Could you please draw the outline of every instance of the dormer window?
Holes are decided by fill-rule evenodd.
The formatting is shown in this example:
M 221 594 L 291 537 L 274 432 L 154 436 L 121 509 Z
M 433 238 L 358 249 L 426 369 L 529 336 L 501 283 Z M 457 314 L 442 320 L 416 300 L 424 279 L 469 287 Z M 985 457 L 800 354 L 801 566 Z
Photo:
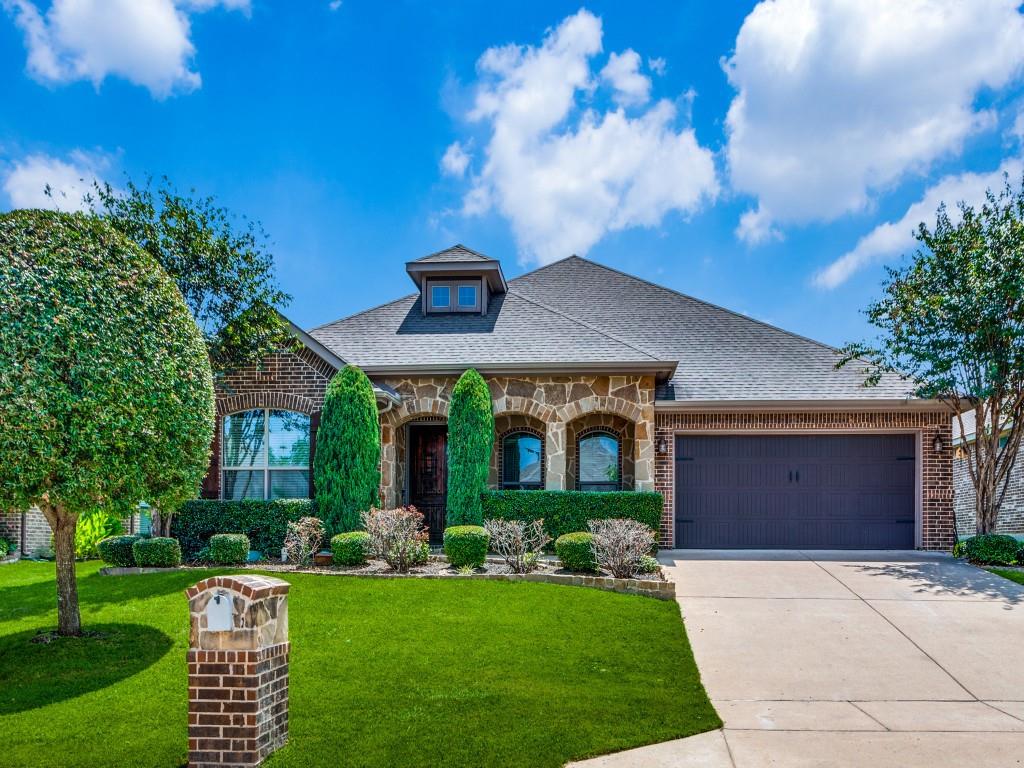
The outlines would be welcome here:
M 479 306 L 477 285 L 458 285 L 458 305 L 460 310 L 469 311 L 476 310 Z
M 430 307 L 430 311 L 451 311 L 451 290 L 449 285 L 431 285 L 430 298 L 431 298 Z
M 479 280 L 451 279 L 443 280 L 429 280 L 427 295 L 429 299 L 427 312 L 436 313 L 458 312 L 467 313 L 481 312 L 481 299 L 480 294 L 481 288 Z
M 423 314 L 440 314 L 457 313 L 486 315 L 491 301 L 508 290 L 498 261 L 460 245 L 452 247 L 407 263 L 406 270 L 420 291 L 420 306 Z

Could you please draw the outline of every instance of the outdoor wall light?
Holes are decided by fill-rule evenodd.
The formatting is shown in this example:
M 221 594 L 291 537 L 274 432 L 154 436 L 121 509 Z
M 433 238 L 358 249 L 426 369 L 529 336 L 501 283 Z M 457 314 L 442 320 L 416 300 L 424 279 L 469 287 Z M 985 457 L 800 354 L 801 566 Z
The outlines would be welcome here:
M 656 446 L 656 453 L 663 455 L 668 453 L 668 442 L 664 436 L 658 438 Z
M 942 453 L 944 445 L 943 440 L 941 435 L 936 435 L 933 442 L 933 448 L 936 453 Z

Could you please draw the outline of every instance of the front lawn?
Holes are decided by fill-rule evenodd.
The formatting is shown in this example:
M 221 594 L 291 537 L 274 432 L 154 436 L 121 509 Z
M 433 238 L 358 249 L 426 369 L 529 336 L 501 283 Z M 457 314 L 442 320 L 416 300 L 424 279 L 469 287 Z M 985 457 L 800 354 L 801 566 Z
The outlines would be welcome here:
M 277 573 L 291 582 L 289 617 L 292 646 L 290 744 L 267 762 L 271 766 L 559 766 L 570 760 L 703 732 L 720 724 L 702 688 L 675 603 L 581 588 L 541 584 L 427 580 L 381 580 Z M 0 568 L 0 764 L 17 765 L 180 767 L 186 760 L 186 686 L 187 608 L 183 590 L 209 573 L 179 571 L 143 576 L 103 577 L 96 562 L 78 565 L 84 628 L 101 632 L 101 637 L 59 641 L 50 645 L 29 643 L 38 630 L 55 626 L 53 564 L 21 563 Z
M 1024 570 L 994 568 L 989 569 L 994 573 L 1005 578 L 1020 584 L 1024 585 Z

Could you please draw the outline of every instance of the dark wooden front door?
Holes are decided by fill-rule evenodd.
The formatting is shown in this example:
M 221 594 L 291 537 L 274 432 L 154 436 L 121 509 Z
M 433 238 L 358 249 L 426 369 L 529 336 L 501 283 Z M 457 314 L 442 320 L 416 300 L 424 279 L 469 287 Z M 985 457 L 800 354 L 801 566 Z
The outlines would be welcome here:
M 446 512 L 447 455 L 447 427 L 443 425 L 413 425 L 409 427 L 410 457 L 410 495 L 409 502 L 424 514 L 432 542 L 442 541 Z

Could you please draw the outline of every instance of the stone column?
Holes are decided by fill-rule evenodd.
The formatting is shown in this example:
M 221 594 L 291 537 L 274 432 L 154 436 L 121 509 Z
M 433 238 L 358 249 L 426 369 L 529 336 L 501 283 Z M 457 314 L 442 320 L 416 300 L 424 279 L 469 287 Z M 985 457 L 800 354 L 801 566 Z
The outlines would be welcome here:
M 260 765 L 266 757 L 286 743 L 288 735 L 288 702 L 289 656 L 287 596 L 290 584 L 280 579 L 251 575 L 211 577 L 186 590 L 190 610 L 188 746 L 188 765 L 192 768 L 234 767 L 247 768 Z
M 552 422 L 547 423 L 546 427 L 545 450 L 546 457 L 545 486 L 546 490 L 565 490 L 566 458 L 566 424 L 562 422 Z
M 654 437 L 654 412 L 653 405 L 642 407 L 642 417 L 634 424 L 635 439 L 634 488 L 639 491 L 653 491 L 655 486 L 654 481 L 655 448 Z

